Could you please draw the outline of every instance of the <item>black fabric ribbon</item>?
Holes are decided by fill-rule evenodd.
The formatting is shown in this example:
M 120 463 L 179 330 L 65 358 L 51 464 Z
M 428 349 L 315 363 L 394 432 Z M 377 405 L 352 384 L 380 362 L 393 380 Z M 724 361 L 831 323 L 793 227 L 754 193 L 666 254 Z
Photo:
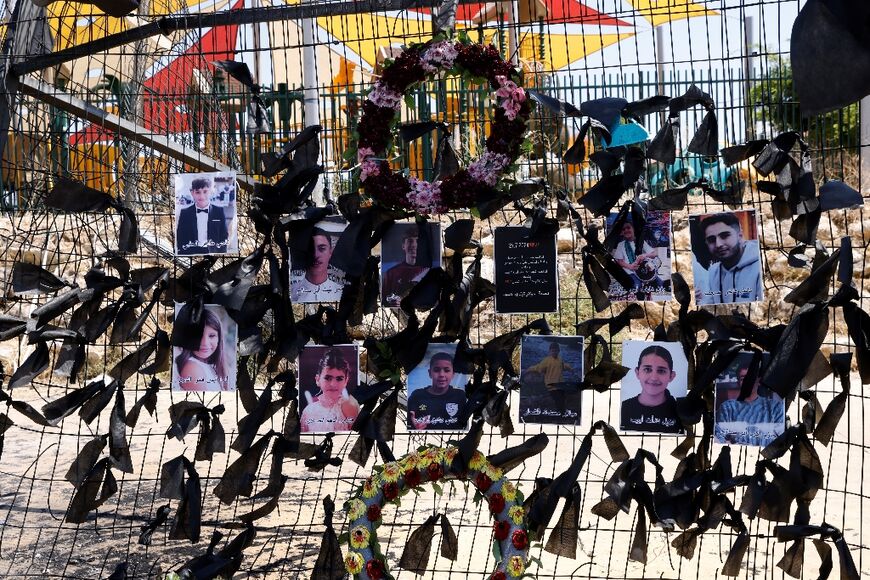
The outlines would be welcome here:
M 173 525 L 170 531 L 169 539 L 187 539 L 194 543 L 199 541 L 201 526 L 201 492 L 200 479 L 193 463 L 182 455 L 174 459 L 168 461 L 161 467 L 160 497 L 168 499 L 176 499 L 180 500 Z
M 343 562 L 341 549 L 333 525 L 333 516 L 335 509 L 334 503 L 328 494 L 323 500 L 325 529 L 318 556 L 311 575 L 311 580 L 339 580 L 345 577 L 345 570 Z
M 225 453 L 225 433 L 219 417 L 225 410 L 224 405 L 218 405 L 210 409 L 195 401 L 180 401 L 170 406 L 169 411 L 171 424 L 166 433 L 167 437 L 181 440 L 198 425 L 200 425 L 199 435 L 195 453 L 195 460 L 212 461 L 215 453 Z
M 84 523 L 89 512 L 98 508 L 102 505 L 118 491 L 117 481 L 112 472 L 112 461 L 108 458 L 104 458 L 96 462 L 80 482 L 65 514 L 65 521 L 69 523 L 78 524 Z
M 12 290 L 17 294 L 34 293 L 53 293 L 71 285 L 65 282 L 50 272 L 40 266 L 33 264 L 19 261 L 14 264 L 12 271 Z
M 140 533 L 138 541 L 138 544 L 150 547 L 153 534 L 158 527 L 162 526 L 166 522 L 171 511 L 169 503 L 158 508 L 154 518 L 149 520 L 140 527 Z
M 131 429 L 136 427 L 142 408 L 146 409 L 149 415 L 153 417 L 156 410 L 157 400 L 157 396 L 162 384 L 156 377 L 152 377 L 151 381 L 143 394 L 134 404 L 130 409 L 125 418 L 125 422 Z
M 856 567 L 850 551 L 841 531 L 827 523 L 819 525 L 804 524 L 800 525 L 783 525 L 774 527 L 774 533 L 778 541 L 793 541 L 802 544 L 804 539 L 818 535 L 820 539 L 814 541 L 823 563 L 820 568 L 820 579 L 824 580 L 829 576 L 832 566 L 830 548 L 824 545 L 823 540 L 832 540 L 838 552 L 842 580 L 858 580 L 860 575 Z M 795 571 L 799 573 L 803 563 L 803 548 L 794 550 L 789 562 L 784 556 L 778 565 L 792 575 L 790 571 Z
M 138 249 L 139 235 L 139 228 L 135 213 L 109 194 L 92 188 L 82 183 L 64 177 L 56 176 L 54 187 L 47 195 L 44 202 L 47 208 L 74 213 L 91 212 L 103 212 L 109 208 L 113 208 L 120 212 L 122 217 L 118 235 L 118 251 L 123 252 L 135 253 Z

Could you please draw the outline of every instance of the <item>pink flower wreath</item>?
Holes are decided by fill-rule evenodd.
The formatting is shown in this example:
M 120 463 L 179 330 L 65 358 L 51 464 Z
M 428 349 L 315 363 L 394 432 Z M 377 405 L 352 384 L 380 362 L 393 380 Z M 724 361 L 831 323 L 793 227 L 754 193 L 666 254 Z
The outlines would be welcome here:
M 468 208 L 495 197 L 503 175 L 521 154 L 532 104 L 526 92 L 520 85 L 520 75 L 512 65 L 504 60 L 494 46 L 438 39 L 408 47 L 384 71 L 380 79 L 375 83 L 362 107 L 356 146 L 356 160 L 359 165 L 359 176 L 366 194 L 376 203 L 392 209 L 407 209 L 422 215 L 440 214 L 453 209 Z M 490 84 L 497 104 L 485 152 L 466 168 L 443 180 L 430 183 L 392 171 L 386 159 L 393 139 L 393 130 L 398 123 L 403 96 L 412 86 L 442 74 L 457 74 L 469 79 L 485 79 Z

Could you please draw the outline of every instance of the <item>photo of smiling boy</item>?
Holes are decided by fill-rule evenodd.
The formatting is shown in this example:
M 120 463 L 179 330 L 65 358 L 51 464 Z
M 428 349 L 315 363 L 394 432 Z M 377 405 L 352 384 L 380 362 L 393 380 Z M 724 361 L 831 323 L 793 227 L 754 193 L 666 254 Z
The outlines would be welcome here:
M 757 223 L 754 209 L 689 216 L 691 242 L 693 254 L 693 273 L 696 303 L 702 305 L 745 303 L 763 300 L 763 291 L 760 247 L 757 238 Z
M 349 432 L 359 413 L 360 407 L 352 393 L 357 387 L 358 350 L 356 345 L 339 345 L 331 347 L 317 346 L 306 346 L 300 354 L 299 365 L 300 385 L 314 385 L 300 388 L 300 425 L 302 433 L 335 432 Z
M 456 345 L 446 344 L 430 344 L 423 361 L 409 373 L 408 380 L 407 426 L 409 430 L 461 430 L 467 428 L 467 421 L 462 420 L 467 400 L 464 388 L 466 376 L 455 372 L 454 361 Z
M 623 345 L 622 365 L 633 369 L 623 379 L 621 385 L 622 404 L 620 417 L 622 430 L 658 433 L 682 433 L 683 429 L 677 413 L 677 398 L 685 396 L 687 392 L 687 382 L 688 362 L 679 343 L 632 341 L 625 341 Z

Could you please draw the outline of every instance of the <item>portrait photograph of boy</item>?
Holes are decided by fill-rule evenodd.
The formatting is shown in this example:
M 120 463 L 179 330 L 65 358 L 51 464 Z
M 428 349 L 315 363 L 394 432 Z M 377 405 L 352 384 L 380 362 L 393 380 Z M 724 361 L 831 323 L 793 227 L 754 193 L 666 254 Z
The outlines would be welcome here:
M 426 223 L 422 228 L 425 235 L 421 240 L 421 227 L 416 223 L 395 223 L 385 234 L 381 243 L 381 296 L 383 307 L 399 307 L 400 302 L 431 268 L 441 266 L 441 226 L 437 223 Z
M 764 447 L 785 431 L 785 403 L 778 395 L 761 385 L 765 359 L 770 355 L 765 355 L 751 385 L 746 385 L 747 395 L 741 399 L 741 391 L 750 374 L 753 358 L 753 352 L 740 352 L 735 360 L 714 382 L 716 388 L 714 437 L 716 442 L 726 444 L 733 444 Z
M 345 275 L 343 271 L 331 265 L 330 261 L 337 242 L 348 223 L 341 217 L 330 217 L 316 224 L 309 239 L 308 255 L 309 259 L 307 265 L 291 264 L 290 278 L 291 302 L 302 303 L 336 302 L 340 301 L 345 283 Z
M 630 369 L 621 382 L 621 407 L 620 422 L 622 431 L 681 434 L 684 430 L 677 413 L 677 398 L 686 396 L 688 389 L 688 362 L 679 342 L 655 342 L 630 340 L 623 343 L 622 365 Z
M 222 305 L 203 305 L 204 323 L 200 342 L 196 350 L 173 346 L 173 389 L 179 391 L 235 391 L 236 383 L 237 324 L 228 314 Z M 175 324 L 182 324 L 179 320 L 188 320 L 189 317 L 182 316 L 182 310 L 188 306 L 177 303 L 175 308 L 176 320 Z
M 300 424 L 302 433 L 349 432 L 359 413 L 360 408 L 354 394 L 358 385 L 359 353 L 357 345 L 347 345 L 323 346 L 309 345 L 304 347 L 299 357 L 299 394 Z
M 455 371 L 454 362 L 457 344 L 429 343 L 423 361 L 409 373 L 407 383 L 407 425 L 409 430 L 451 431 L 468 429 L 464 415 L 467 399 L 465 388 L 468 377 Z
M 547 336 L 527 335 L 522 338 L 520 359 L 521 377 L 519 415 L 521 422 L 535 424 L 580 425 L 581 392 L 579 386 L 582 381 L 583 369 L 583 336 Z
M 176 228 L 175 229 L 175 250 L 177 255 L 185 255 L 238 254 L 238 233 L 236 176 L 234 172 L 215 172 L 213 173 L 179 174 L 174 175 Z
M 755 209 L 689 216 L 690 235 L 693 258 L 693 273 L 695 298 L 698 305 L 732 304 L 754 302 L 763 300 L 761 255 L 758 237 L 758 230 Z
M 608 247 L 612 256 L 633 281 L 632 288 L 624 288 L 617 280 L 612 280 L 608 295 L 611 301 L 666 301 L 671 299 L 671 230 L 670 211 L 649 211 L 641 227 L 632 220 L 630 215 L 622 222 L 617 222 L 617 213 L 610 214 L 606 220 L 606 232 L 608 236 L 617 226 L 620 232 L 614 247 Z

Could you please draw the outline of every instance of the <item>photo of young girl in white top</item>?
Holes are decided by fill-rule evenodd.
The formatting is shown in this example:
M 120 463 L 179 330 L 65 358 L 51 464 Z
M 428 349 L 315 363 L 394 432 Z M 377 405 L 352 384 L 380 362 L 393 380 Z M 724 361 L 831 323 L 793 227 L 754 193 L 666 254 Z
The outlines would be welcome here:
M 202 314 L 204 318 L 203 332 L 197 350 L 174 347 L 174 377 L 173 386 L 174 390 L 193 391 L 219 391 L 234 390 L 236 374 L 235 353 L 236 326 L 220 305 L 204 305 Z

